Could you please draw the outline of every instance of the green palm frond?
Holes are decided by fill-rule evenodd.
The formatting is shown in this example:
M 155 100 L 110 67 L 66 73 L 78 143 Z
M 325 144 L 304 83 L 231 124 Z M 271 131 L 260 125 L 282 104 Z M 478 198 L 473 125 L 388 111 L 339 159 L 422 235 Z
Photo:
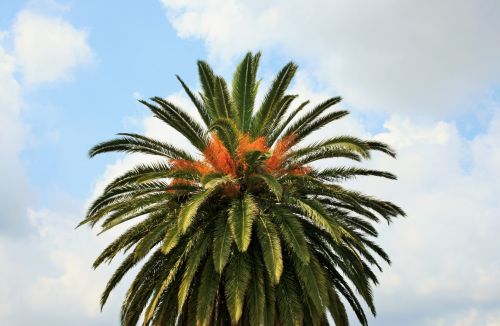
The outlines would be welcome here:
M 313 121 L 329 108 L 334 105 L 341 101 L 341 97 L 334 97 L 323 102 L 318 105 L 312 109 L 300 118 L 294 123 L 290 126 L 284 132 L 284 136 L 288 136 L 288 135 L 297 133 L 302 129 L 307 127 L 307 125 Z M 340 111 L 336 114 L 342 114 L 347 113 L 346 111 Z
M 154 97 L 150 99 L 157 104 L 155 105 L 142 100 L 140 102 L 148 107 L 150 111 L 152 111 L 156 117 L 179 132 L 193 144 L 197 149 L 201 150 L 206 147 L 206 130 L 201 126 L 184 111 L 168 101 L 158 97 Z
M 287 116 L 286 120 L 278 124 L 275 129 L 271 131 L 268 137 L 268 144 L 273 145 L 281 134 L 301 111 L 309 104 L 309 101 L 304 101 L 306 102 L 301 103 L 298 107 Z
M 283 263 L 281 243 L 278 234 L 278 232 L 275 226 L 269 219 L 259 215 L 257 219 L 257 238 L 263 254 L 263 260 L 270 279 L 273 284 L 278 284 L 283 270 Z
M 235 253 L 228 265 L 225 275 L 225 297 L 227 305 L 227 308 L 231 317 L 232 324 L 237 324 L 241 318 L 243 311 L 243 307 L 247 290 L 248 288 L 251 277 L 251 268 L 249 256 L 245 253 Z
M 244 322 L 253 325 L 265 325 L 266 297 L 264 275 L 264 268 L 260 259 L 253 250 L 253 255 L 251 255 L 251 279 L 248 287 L 247 306 L 246 308 L 248 312 L 246 315 L 247 317 Z
M 216 99 L 215 92 L 215 75 L 212 69 L 206 62 L 202 61 L 198 61 L 198 71 L 202 89 L 202 99 L 208 115 L 210 118 L 210 120 L 214 120 L 218 117 L 216 108 L 215 99 Z
M 260 135 L 263 129 L 265 129 L 268 124 L 272 124 L 272 120 L 276 118 L 276 114 L 279 109 L 279 104 L 297 69 L 297 66 L 292 62 L 290 62 L 280 71 L 271 85 L 271 86 L 264 98 L 263 102 L 253 118 L 251 125 L 251 134 L 254 136 Z
M 213 317 L 214 313 L 214 307 L 219 286 L 218 282 L 213 281 L 221 278 L 216 273 L 211 260 L 206 258 L 203 269 L 201 271 L 200 283 L 198 291 L 197 303 L 196 308 L 196 318 L 198 321 L 200 326 L 207 326 L 211 325 L 211 321 Z
M 233 200 L 230 207 L 228 217 L 229 225 L 230 225 L 234 240 L 238 248 L 241 252 L 245 252 L 247 250 L 250 243 L 253 223 L 257 213 L 257 206 L 251 194 L 246 193 L 241 199 L 239 198 Z
M 217 114 L 218 118 L 231 118 L 236 121 L 238 120 L 237 113 L 234 108 L 233 104 L 231 101 L 227 85 L 224 79 L 220 76 L 216 76 L 214 81 L 215 85 L 215 97 L 214 101 Z
M 140 153 L 162 156 L 169 159 L 183 159 L 192 160 L 192 156 L 185 151 L 163 142 L 140 135 L 127 133 L 120 133 L 123 137 L 101 143 L 93 147 L 89 152 L 89 156 L 92 157 L 98 154 L 110 152 L 117 152 Z
M 178 80 L 181 84 L 184 90 L 197 110 L 200 116 L 206 125 L 210 125 L 211 120 L 206 108 L 200 98 L 197 97 L 186 84 L 177 74 L 176 76 Z
M 256 78 L 257 71 L 260 54 L 252 55 L 252 53 L 247 53 L 245 57 L 238 66 L 233 76 L 232 91 L 232 96 L 231 96 L 237 111 L 237 117 L 236 121 L 241 130 L 245 132 L 248 131 L 252 116 L 258 85 Z

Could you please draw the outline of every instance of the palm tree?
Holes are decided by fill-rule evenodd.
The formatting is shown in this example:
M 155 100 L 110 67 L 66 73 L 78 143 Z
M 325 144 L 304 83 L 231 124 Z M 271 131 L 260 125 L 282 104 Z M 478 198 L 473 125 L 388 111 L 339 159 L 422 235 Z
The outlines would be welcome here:
M 141 102 L 158 118 L 184 136 L 200 152 L 192 153 L 167 143 L 137 134 L 126 133 L 115 139 L 98 144 L 90 150 L 90 157 L 107 152 L 145 153 L 157 156 L 164 160 L 137 166 L 108 184 L 102 195 L 92 203 L 82 224 L 93 226 L 100 223 L 103 232 L 133 219 L 141 219 L 109 245 L 94 262 L 94 269 L 104 262 L 109 262 L 122 250 L 126 256 L 109 281 L 102 295 L 101 304 L 105 304 L 110 293 L 128 271 L 145 259 L 124 299 L 121 311 L 121 325 L 136 325 L 141 317 L 145 325 L 326 325 L 330 314 L 336 325 L 349 325 L 345 302 L 351 307 L 362 325 L 368 325 L 360 298 L 375 315 L 371 286 L 378 281 L 372 267 L 381 268 L 375 256 L 390 263 L 388 256 L 372 239 L 378 235 L 373 223 L 405 214 L 397 205 L 341 187 L 340 182 L 358 176 L 374 176 L 395 179 L 393 174 L 381 171 L 343 166 L 321 169 L 311 165 L 318 160 L 336 158 L 357 160 L 368 159 L 372 151 L 379 151 L 395 157 L 394 151 L 384 143 L 363 140 L 349 136 L 339 136 L 299 146 L 311 133 L 348 114 L 345 110 L 329 111 L 341 98 L 331 98 L 306 111 L 307 100 L 291 110 L 295 96 L 285 93 L 297 69 L 295 63 L 289 63 L 278 73 L 257 109 L 255 102 L 259 82 L 256 77 L 260 54 L 248 53 L 237 67 L 230 90 L 223 78 L 216 75 L 207 63 L 198 61 L 201 90 L 199 96 L 190 90 L 181 78 L 177 77 L 204 122 L 199 123 L 183 110 L 160 96 Z

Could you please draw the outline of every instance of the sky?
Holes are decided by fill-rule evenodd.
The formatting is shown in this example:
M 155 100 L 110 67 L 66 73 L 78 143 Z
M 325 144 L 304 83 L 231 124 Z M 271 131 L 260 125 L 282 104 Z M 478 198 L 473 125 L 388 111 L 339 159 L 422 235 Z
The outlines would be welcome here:
M 111 179 L 146 158 L 137 156 L 108 155 L 89 160 L 86 153 L 93 144 L 110 138 L 118 132 L 140 132 L 181 145 L 187 143 L 149 115 L 136 99 L 163 96 L 194 112 L 175 79 L 177 73 L 197 90 L 196 59 L 207 60 L 227 78 L 246 51 L 263 51 L 261 73 L 263 90 L 281 66 L 293 59 L 300 67 L 290 91 L 315 102 L 340 94 L 344 99 L 340 107 L 350 109 L 351 115 L 310 138 L 347 134 L 385 141 L 398 150 L 398 160 L 377 156 L 364 165 L 397 173 L 399 181 L 361 179 L 350 182 L 349 186 L 397 203 L 406 210 L 408 217 L 380 227 L 380 243 L 389 253 L 393 263 L 380 274 L 380 285 L 374 289 L 377 315 L 369 325 L 500 326 L 500 217 L 498 201 L 500 197 L 500 86 L 500 2 L 495 0 L 351 1 L 330 0 L 288 1 L 184 0 L 140 1 L 12 0 L 0 2 L 0 208 L 0 325 L 119 325 L 119 307 L 130 278 L 124 280 L 100 312 L 99 295 L 116 264 L 91 270 L 92 261 L 119 231 L 100 236 L 86 228 L 74 229 L 88 205 Z

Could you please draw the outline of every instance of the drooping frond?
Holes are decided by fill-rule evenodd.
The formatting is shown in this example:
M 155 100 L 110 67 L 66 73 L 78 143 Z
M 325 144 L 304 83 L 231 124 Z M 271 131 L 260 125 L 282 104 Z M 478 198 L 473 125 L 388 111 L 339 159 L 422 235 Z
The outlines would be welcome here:
M 226 273 L 225 274 L 225 297 L 228 311 L 231 317 L 232 324 L 234 325 L 238 323 L 243 313 L 243 307 L 247 290 L 248 288 L 251 277 L 251 268 L 249 256 L 245 253 L 235 253 L 228 264 Z
M 216 217 L 216 220 L 214 224 L 213 245 L 213 261 L 215 269 L 220 275 L 227 263 L 229 256 L 231 252 L 231 247 L 233 240 L 231 233 L 230 225 L 228 219 L 226 215 L 221 215 Z
M 278 236 L 278 232 L 274 224 L 269 219 L 259 215 L 257 218 L 257 238 L 262 250 L 264 263 L 270 279 L 273 284 L 277 284 L 280 280 L 283 268 L 282 250 L 280 240 Z
M 245 193 L 242 198 L 234 199 L 229 210 L 228 220 L 230 225 L 234 240 L 240 252 L 244 252 L 247 250 L 251 240 L 252 228 L 257 212 L 257 206 L 251 194 Z

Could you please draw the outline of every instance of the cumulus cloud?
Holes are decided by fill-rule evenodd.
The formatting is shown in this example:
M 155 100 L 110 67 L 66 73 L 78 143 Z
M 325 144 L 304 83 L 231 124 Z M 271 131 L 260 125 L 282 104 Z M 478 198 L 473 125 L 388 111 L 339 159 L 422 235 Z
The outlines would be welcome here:
M 500 46 L 493 31 L 500 29 L 500 21 L 497 14 L 500 9 L 500 2 L 492 0 L 478 2 L 466 0 L 456 1 L 359 1 L 353 2 L 320 0 L 314 1 L 250 1 L 192 0 L 188 1 L 162 0 L 170 20 L 181 37 L 194 37 L 204 40 L 212 57 L 224 61 L 251 49 L 270 49 L 303 60 L 318 79 L 345 97 L 348 102 L 361 109 L 381 111 L 431 115 L 443 117 L 451 112 L 470 109 L 472 101 L 483 95 L 496 83 L 500 82 L 500 64 L 497 59 L 500 55 Z
M 71 78 L 73 71 L 79 65 L 90 62 L 93 56 L 92 52 L 87 40 L 87 32 L 74 26 L 62 18 L 43 15 L 29 10 L 24 10 L 17 15 L 13 28 L 15 53 L 16 58 L 27 84 L 37 84 L 45 82 L 51 82 L 59 80 L 67 80 Z

